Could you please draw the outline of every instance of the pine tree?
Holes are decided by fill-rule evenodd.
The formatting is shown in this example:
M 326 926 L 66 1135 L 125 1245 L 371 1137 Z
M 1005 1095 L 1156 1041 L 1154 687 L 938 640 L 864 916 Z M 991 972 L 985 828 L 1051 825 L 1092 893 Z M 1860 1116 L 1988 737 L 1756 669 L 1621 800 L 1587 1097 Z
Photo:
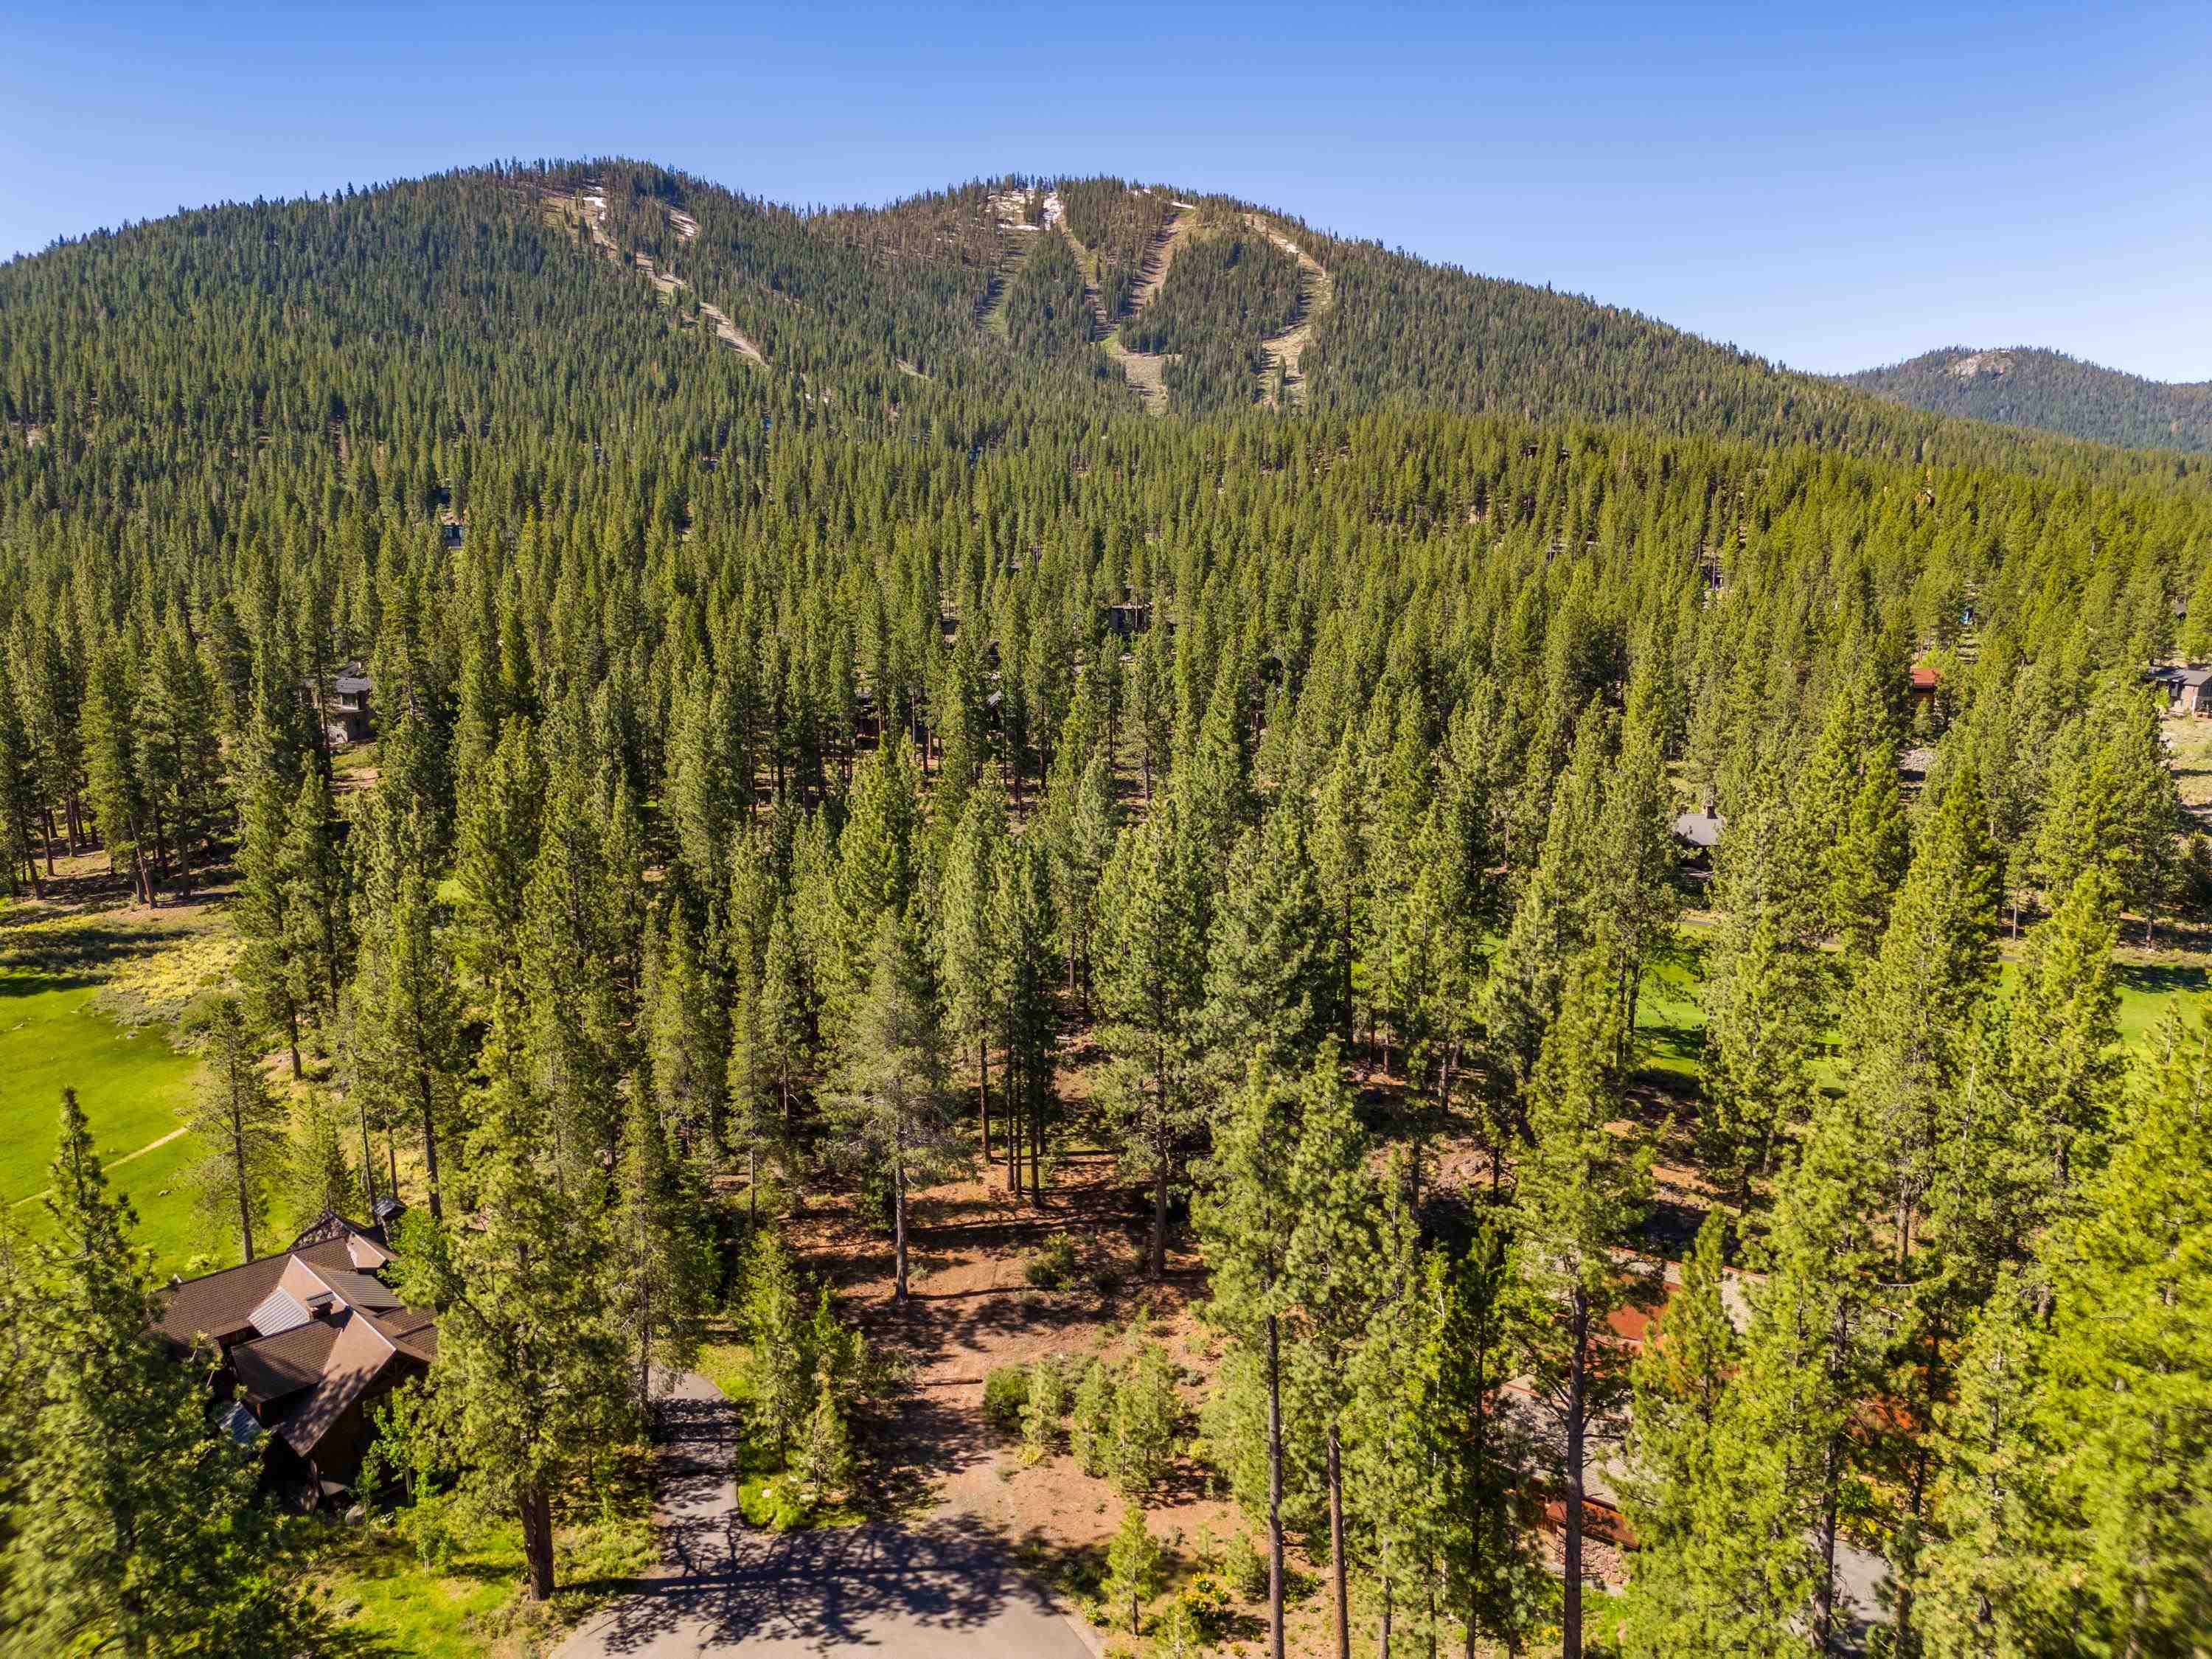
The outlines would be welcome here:
M 509 1038 L 496 1030 L 485 1059 L 486 1078 L 465 1158 L 477 1202 L 467 1226 L 422 1222 L 410 1231 L 400 1255 L 402 1294 L 410 1302 L 439 1307 L 439 1389 L 453 1422 L 465 1488 L 486 1507 L 514 1514 L 520 1523 L 529 1599 L 544 1601 L 555 1592 L 553 1496 L 631 1427 L 628 1363 L 599 1267 L 606 1251 L 605 1231 L 592 1206 L 572 1194 L 554 1149 L 553 1109 L 516 1074 Z
M 1109 1479 L 1124 1496 L 1137 1497 L 1154 1487 L 1171 1464 L 1182 1412 L 1172 1361 L 1160 1344 L 1146 1343 L 1132 1356 L 1113 1389 L 1109 1431 L 1112 1448 L 1108 1459 Z
M 1915 1248 L 1934 1182 L 1942 1111 L 1964 1069 L 1981 1002 L 1995 979 L 1997 870 L 1987 838 L 1978 790 L 1969 768 L 1952 782 L 1896 898 L 1878 955 L 1856 986 L 1844 1033 L 1851 1099 L 1875 1134 L 1870 1153 L 1881 1163 L 1888 1188 L 1898 1261 L 1907 1261 Z
M 1778 804 L 1760 799 L 1741 810 L 1717 853 L 1716 902 L 1720 916 L 1708 948 L 1705 991 L 1708 1044 L 1703 1079 L 1705 1108 L 1698 1124 L 1698 1145 L 1705 1164 L 1747 1209 L 1755 1178 L 1772 1174 L 1778 1152 L 1810 1109 L 1812 1085 L 1808 1066 L 1815 1048 L 1822 976 L 1795 824 Z
M 938 898 L 936 951 L 949 1032 L 974 1056 L 978 1118 L 978 1150 L 987 1170 L 991 1159 L 990 1129 L 989 1046 L 1000 1022 L 999 995 L 1004 975 L 1000 958 L 1007 945 L 995 928 L 999 862 L 1006 852 L 1002 788 L 988 782 L 967 801 L 949 848 Z
M 1101 1598 L 1109 1607 L 1127 1608 L 1129 1634 L 1139 1635 L 1143 1606 L 1158 1591 L 1164 1553 L 1149 1532 L 1144 1506 L 1133 1501 L 1126 1506 L 1122 1521 L 1109 1545 L 1107 1555 L 1108 1575 L 1101 1588 Z
M 1729 1521 L 1722 1547 L 1741 1559 L 1736 1574 L 1744 1620 L 1756 1628 L 1805 1619 L 1817 1650 L 1826 1650 L 1835 1632 L 1836 1562 L 1846 1492 L 1873 1467 L 1877 1449 L 1862 1407 L 1879 1386 L 1885 1314 L 1878 1284 L 1883 1255 L 1868 1219 L 1880 1200 L 1877 1175 L 1864 1156 L 1862 1128 L 1846 1103 L 1828 1101 L 1816 1112 L 1796 1157 L 1779 1179 L 1772 1218 L 1755 1259 L 1768 1276 L 1753 1294 L 1732 1444 L 1759 1449 L 1772 1462 L 1754 1463 L 1738 1492 L 1762 1501 L 1705 1522 Z
M 294 1110 L 285 1185 L 293 1214 L 307 1221 L 327 1212 L 349 1217 L 365 1212 L 364 1185 L 348 1145 L 349 1116 L 340 1103 L 322 1090 L 311 1090 Z
M 1216 1130 L 1214 1154 L 1195 1213 L 1212 1277 L 1206 1319 L 1228 1334 L 1257 1370 L 1266 1402 L 1270 1651 L 1276 1659 L 1284 1654 L 1284 1325 L 1295 1311 L 1298 1291 L 1292 1255 L 1305 1196 L 1297 1178 L 1299 1124 L 1310 1098 L 1325 1111 L 1341 1090 L 1333 1055 L 1318 1063 L 1302 1084 L 1257 1064 Z
M 850 1493 L 854 1479 L 854 1460 L 850 1436 L 844 1413 L 836 1395 L 832 1373 L 824 1367 L 817 1371 L 815 1401 L 793 1458 L 792 1471 L 808 1506 L 818 1512 L 842 1503 Z
M 1339 1654 L 1348 1655 L 1349 1595 L 1343 1443 L 1346 1420 L 1356 1402 L 1355 1358 L 1368 1347 L 1370 1325 L 1377 1320 L 1378 1282 L 1391 1267 L 1389 1224 L 1403 1215 L 1387 1209 L 1366 1167 L 1370 1146 L 1355 1115 L 1351 1091 L 1341 1081 L 1333 1041 L 1307 1063 L 1291 1181 L 1302 1223 L 1291 1241 L 1288 1266 L 1294 1310 L 1287 1320 L 1292 1375 L 1304 1419 L 1323 1425 L 1324 1461 Z
M 928 970 L 913 929 L 894 912 L 885 912 L 878 925 L 866 995 L 856 1010 L 825 1100 L 831 1123 L 848 1147 L 866 1157 L 889 1177 L 892 1206 L 895 1298 L 902 1304 L 908 1297 L 909 1200 L 913 1188 L 933 1177 L 951 1148 L 953 1109 L 944 1036 Z
M 149 907 L 155 902 L 149 853 L 154 836 L 151 807 L 141 752 L 136 673 L 120 641 L 111 642 L 95 654 L 88 676 L 82 719 L 86 799 L 99 822 L 111 865 L 131 878 L 136 897 Z
M 1389 1654 L 1401 1631 L 1411 1639 L 1437 1640 L 1436 1594 L 1450 1545 L 1448 1506 L 1452 1495 L 1445 1423 L 1437 1411 L 1440 1376 L 1427 1367 L 1438 1354 L 1437 1306 L 1424 1292 L 1425 1271 L 1401 1193 L 1395 1193 L 1373 1269 L 1375 1315 L 1351 1358 L 1346 1419 L 1351 1481 L 1374 1577 L 1382 1592 L 1377 1653 Z M 1349 1652 L 1340 1583 L 1338 1651 Z
M 2076 1200 L 2081 1183 L 2103 1164 L 2123 1081 L 2113 953 L 2118 938 L 2115 883 L 2094 866 L 2081 872 L 2057 912 L 2031 932 L 2022 953 L 2016 988 L 2008 1009 L 2006 1085 L 2017 1115 L 2015 1134 L 2039 1192 L 2026 1224 L 2037 1229 L 2065 1214 Z
M 698 1347 L 700 1323 L 714 1285 L 713 1239 L 703 1195 L 670 1153 L 666 1127 L 644 1090 L 631 1089 L 622 1157 L 615 1179 L 614 1259 L 611 1297 L 634 1360 L 636 1406 L 641 1413 L 651 1408 L 654 1369 L 672 1374 L 688 1367 Z
M 2052 1495 L 2065 1522 L 2069 1568 L 2081 1587 L 2069 1607 L 2073 1640 L 2097 1656 L 2187 1653 L 2212 1624 L 2212 1595 L 2203 1569 L 2210 1528 L 2204 1495 L 2212 1479 L 2212 1353 L 2203 1339 L 2212 1304 L 2212 1198 L 2202 1175 L 2212 1160 L 2212 1030 L 2203 1018 L 2161 1036 L 2165 1055 L 2143 1088 L 2132 1130 L 2086 1192 L 2079 1216 L 2060 1229 L 2041 1256 L 2057 1293 L 2044 1364 L 2049 1378 L 2036 1406 L 2037 1439 L 2064 1452 L 2051 1465 Z
M 1958 1396 L 1944 1408 L 1936 1427 L 1939 1469 L 1931 1499 L 1932 1537 L 1917 1598 L 1921 1639 L 1929 1659 L 2027 1659 L 2062 1650 L 2066 1618 L 2042 1532 L 2051 1522 L 2048 1455 L 2035 1436 L 2034 1413 L 2040 1390 L 2033 1310 L 2019 1278 L 2008 1267 L 1984 1310 L 1960 1364 Z
M 1025 1145 L 1031 1198 L 1041 1198 L 1044 1147 L 1057 1098 L 1056 1075 L 1060 1009 L 1054 992 L 1049 925 L 1051 915 L 1051 856 L 1036 836 L 1024 836 L 998 860 L 995 887 L 991 896 L 991 933 L 999 942 L 998 979 L 991 999 L 999 1021 L 998 1036 L 1005 1057 L 1005 1121 L 1010 1190 L 1019 1191 L 1021 1154 Z
M 234 1223 L 243 1261 L 254 1259 L 256 1227 L 265 1223 L 272 1194 L 282 1180 L 289 1154 L 287 1109 L 270 1089 L 262 1069 L 260 1046 L 237 998 L 218 992 L 198 1003 L 186 1024 L 205 1062 L 205 1078 L 185 1121 L 205 1151 L 192 1176 L 203 1212 L 212 1227 Z
M 1101 890 L 1100 1040 L 1111 1059 L 1102 1096 L 1116 1132 L 1122 1170 L 1152 1188 L 1153 1200 L 1149 1273 L 1155 1283 L 1164 1278 L 1169 1200 L 1181 1177 L 1188 1140 L 1196 1120 L 1197 1013 L 1203 933 L 1200 854 L 1182 832 L 1178 807 L 1171 800 L 1142 823 L 1122 831 Z
M 549 783 L 535 731 L 527 720 L 507 720 L 473 791 L 464 798 L 457 833 L 455 878 L 461 927 L 459 955 L 482 986 L 508 992 L 515 981 L 522 947 L 525 896 L 538 844 Z
M 1113 1442 L 1112 1425 L 1116 1376 L 1103 1358 L 1094 1357 L 1086 1367 L 1074 1393 L 1070 1418 L 1070 1452 L 1079 1468 L 1094 1478 L 1103 1478 L 1110 1472 Z
M 1421 1287 L 1426 1340 L 1413 1363 L 1420 1395 L 1414 1406 L 1432 1425 L 1443 1468 L 1444 1573 L 1469 1644 L 1487 1636 L 1515 1651 L 1553 1595 L 1551 1577 L 1535 1547 L 1534 1447 L 1527 1419 L 1508 1393 L 1516 1370 L 1512 1302 L 1515 1268 L 1502 1230 L 1486 1225 L 1456 1261 L 1433 1248 L 1425 1255 Z
M 920 810 L 914 756 L 902 738 L 884 743 L 857 769 L 844 826 L 839 834 L 829 896 L 831 908 L 822 919 L 829 933 L 816 971 L 831 1029 L 842 1028 L 869 994 L 873 971 L 875 944 L 883 916 L 903 915 L 919 878 Z
M 64 1091 L 59 1142 L 45 1205 L 52 1231 L 32 1252 L 27 1293 L 18 1304 L 29 1352 L 21 1453 L 5 1482 L 19 1497 L 0 1531 L 0 1631 L 22 1652 L 225 1653 L 247 1659 L 290 1654 L 315 1636 L 315 1619 L 277 1581 L 268 1537 L 252 1500 L 256 1469 L 212 1433 L 198 1368 L 179 1364 L 148 1335 L 155 1314 L 131 1236 L 137 1219 L 127 1200 L 110 1196 L 85 1116 L 72 1091 Z
M 373 907 L 360 949 L 358 970 L 347 992 L 351 1018 L 347 1048 L 352 1087 L 362 1109 L 387 1125 L 409 1125 L 422 1152 L 428 1210 L 433 1219 L 442 1219 L 444 1175 L 440 1155 L 450 1133 L 467 1064 L 460 989 L 438 924 L 434 890 L 424 872 L 410 867 L 381 876 L 372 884 Z
M 319 773 L 309 772 L 294 799 L 278 856 L 284 887 L 283 950 L 292 981 L 291 1000 L 327 1032 L 335 1018 L 341 990 L 350 969 L 353 944 L 349 926 L 346 871 L 339 847 L 338 826 L 326 782 Z
M 240 880 L 231 908 L 242 944 L 236 972 L 254 1022 L 281 1035 L 287 1042 L 294 1079 L 303 1076 L 300 1049 L 300 1023 L 303 1012 L 289 948 L 297 933 L 289 919 L 291 888 L 286 876 L 283 844 L 289 803 L 277 773 L 265 769 L 252 776 L 242 811 L 243 834 L 237 860 Z
M 799 1429 L 807 1403 L 807 1341 L 796 1269 L 789 1253 L 771 1227 L 757 1231 L 744 1262 L 738 1324 L 744 1343 L 747 1394 L 755 1423 L 774 1440 L 781 1456 Z
M 732 1022 L 723 1012 L 713 971 L 684 904 L 679 898 L 671 902 L 663 927 L 648 933 L 642 997 L 646 1061 L 655 1109 L 688 1157 L 710 1159 L 719 1152 L 725 1131 L 731 1064 L 729 1048 Z
M 1538 1401 L 1559 1429 L 1565 1510 L 1563 1639 L 1565 1659 L 1578 1659 L 1582 1650 L 1583 1491 L 1592 1437 L 1607 1433 L 1623 1403 L 1625 1378 L 1618 1370 L 1595 1363 L 1610 1315 L 1649 1294 L 1617 1255 L 1631 1241 L 1650 1188 L 1650 1152 L 1615 1134 L 1610 1126 L 1621 1114 L 1622 1005 L 1618 994 L 1619 969 L 1609 941 L 1602 936 L 1569 967 L 1559 1014 L 1546 1038 L 1530 1083 L 1528 1115 L 1533 1143 L 1519 1167 L 1514 1200 L 1524 1292 L 1529 1302 L 1528 1358 Z
M 1215 912 L 1196 1038 L 1204 1050 L 1209 1094 L 1218 1101 L 1238 1086 L 1255 1053 L 1282 1070 L 1303 1071 L 1332 1030 L 1336 989 L 1328 916 L 1322 899 L 1303 807 L 1288 800 L 1240 838 L 1230 858 L 1227 888 Z
M 1781 1656 L 1802 1651 L 1803 1643 L 1788 1623 L 1791 1606 L 1803 1601 L 1802 1547 L 1792 1534 L 1799 1522 L 1778 1463 L 1751 1431 L 1752 1418 L 1739 1395 L 1742 1347 L 1729 1311 L 1722 1249 L 1726 1222 L 1715 1212 L 1704 1224 L 1674 1291 L 1631 1370 L 1634 1395 L 1620 1490 L 1623 1516 L 1638 1541 L 1637 1568 L 1625 1602 L 1621 1633 L 1624 1652 L 1654 1658 L 1692 1651 Z
M 795 1128 L 800 1080 L 813 1061 L 809 1036 L 810 1003 L 802 965 L 785 904 L 775 904 L 757 975 L 740 970 L 732 1004 L 728 1089 L 731 1139 L 746 1153 L 749 1213 L 757 1221 L 761 1158 L 786 1149 Z

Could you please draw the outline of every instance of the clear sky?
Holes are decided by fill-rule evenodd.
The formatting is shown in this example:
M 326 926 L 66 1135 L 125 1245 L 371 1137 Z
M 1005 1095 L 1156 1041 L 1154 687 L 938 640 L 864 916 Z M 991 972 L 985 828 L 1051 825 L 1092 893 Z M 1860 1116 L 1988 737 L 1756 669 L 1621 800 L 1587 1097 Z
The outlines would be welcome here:
M 2212 0 L 2149 0 L 2099 5 L 1569 0 L 1428 3 L 932 4 L 756 3 L 213 6 L 20 0 L 0 14 L 0 257 L 37 249 L 56 237 L 220 199 L 310 193 L 507 156 L 634 155 L 781 201 L 872 202 L 983 173 L 1103 172 L 1227 191 L 1437 260 L 1589 294 L 1817 371 L 1870 367 L 1943 344 L 2045 344 L 2157 379 L 2212 379 Z

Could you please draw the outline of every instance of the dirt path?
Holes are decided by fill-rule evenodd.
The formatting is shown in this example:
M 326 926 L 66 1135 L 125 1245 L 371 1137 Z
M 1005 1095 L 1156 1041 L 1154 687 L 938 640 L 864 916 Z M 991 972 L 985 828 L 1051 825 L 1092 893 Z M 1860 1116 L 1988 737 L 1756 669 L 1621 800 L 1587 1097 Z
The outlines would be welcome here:
M 178 1139 L 188 1132 L 187 1127 L 179 1127 L 132 1152 L 103 1162 L 102 1168 L 108 1172 L 125 1166 Z M 15 1202 L 11 1207 L 21 1207 L 39 1201 L 50 1195 L 52 1191 L 50 1188 L 40 1190 Z
M 1164 369 L 1175 355 L 1133 352 L 1122 344 L 1120 335 L 1121 323 L 1141 313 L 1158 295 L 1194 219 L 1195 204 L 1178 201 L 1172 204 L 1175 216 L 1152 238 L 1125 310 L 1116 319 L 1107 319 L 1096 281 L 1097 259 L 1084 250 L 1093 278 L 1085 295 L 1093 316 L 1094 331 L 1105 353 L 1116 362 L 1150 412 L 1164 415 L 1168 408 L 1168 395 L 1164 379 Z
M 1301 269 L 1297 320 L 1289 329 L 1261 339 L 1263 399 L 1270 408 L 1279 407 L 1274 391 L 1277 373 L 1280 373 L 1282 391 L 1293 404 L 1304 404 L 1307 388 L 1299 370 L 1303 352 L 1310 341 L 1315 321 L 1334 303 L 1333 280 L 1324 268 L 1301 248 L 1254 214 L 1248 213 L 1246 222 L 1297 262 Z
M 1123 311 L 1110 319 L 1106 314 L 1097 279 L 1098 257 L 1067 231 L 1089 276 L 1083 296 L 1091 315 L 1093 338 L 1121 370 L 1150 413 L 1165 413 L 1169 398 L 1164 380 L 1164 368 L 1176 355 L 1132 352 L 1120 338 L 1121 325 L 1142 312 L 1157 295 L 1190 224 L 1195 204 L 1174 202 L 1175 216 L 1150 240 L 1137 283 Z
M 623 254 L 604 228 L 607 207 L 604 196 L 593 192 L 577 198 L 548 198 L 556 206 L 577 209 L 590 240 L 619 264 Z M 702 301 L 698 308 L 718 337 L 749 358 L 765 366 L 767 360 L 760 347 L 735 325 L 732 319 L 721 309 Z M 657 291 L 669 296 L 690 286 L 686 281 L 660 270 L 648 256 L 640 252 L 630 256 L 636 268 L 646 273 Z M 697 221 L 671 209 L 669 216 L 671 224 L 687 241 L 697 236 Z
M 987 288 L 986 296 L 977 313 L 977 319 L 989 333 L 1003 336 L 1006 331 L 1006 305 L 1011 285 L 1036 246 L 1042 233 L 1035 227 L 1021 224 L 1006 226 L 1008 240 Z

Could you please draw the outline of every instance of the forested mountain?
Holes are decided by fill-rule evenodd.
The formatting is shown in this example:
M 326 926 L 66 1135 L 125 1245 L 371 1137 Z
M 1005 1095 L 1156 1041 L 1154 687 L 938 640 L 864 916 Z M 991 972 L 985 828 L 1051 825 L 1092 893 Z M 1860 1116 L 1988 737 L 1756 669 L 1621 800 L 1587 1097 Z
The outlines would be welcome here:
M 61 849 L 97 846 L 150 905 L 234 870 L 237 1017 L 281 1070 L 338 1100 L 416 1204 L 402 1254 L 440 1342 L 414 1480 L 515 1519 L 538 1596 L 555 1588 L 550 1516 L 592 1493 L 714 1297 L 742 1295 L 793 1361 L 747 1408 L 825 1508 L 852 1484 L 842 1421 L 870 1387 L 827 1303 L 808 1337 L 773 1237 L 789 1195 L 836 1190 L 871 1224 L 905 1313 L 915 1193 L 979 1170 L 1042 1214 L 1071 1142 L 1106 1150 L 1156 1283 L 1194 1238 L 1218 1369 L 1203 1380 L 1201 1456 L 1269 1544 L 1267 1609 L 1281 1652 L 1285 1540 L 1406 1635 L 1582 1655 L 1584 1480 L 1625 1431 L 1620 1505 L 1642 1549 L 1612 1644 L 1621 1656 L 1798 1652 L 1844 1640 L 1838 1549 L 1887 1560 L 1893 1653 L 2181 1654 L 2204 1628 L 2206 1147 L 2212 1027 L 2172 1024 L 2133 1067 L 2119 1060 L 2113 942 L 2204 906 L 2206 878 L 2142 671 L 2212 631 L 2212 489 L 2202 465 L 1917 414 L 1575 299 L 1467 276 L 1199 193 L 1001 179 L 871 210 L 797 213 L 633 163 L 490 168 L 325 200 L 221 208 L 85 239 L 0 269 L 0 832 L 9 884 L 37 894 Z M 91 1359 L 126 1350 L 143 1290 L 72 1108 L 49 1243 L 1 1278 L 0 1498 L 0 1639 L 158 1648 L 104 1473 L 143 1422 L 103 1418 Z M 1693 959 L 1705 1025 L 1694 1074 L 1653 1074 L 1638 1031 L 1642 998 Z M 267 1588 L 226 1516 L 170 1508 L 203 1606 Z M 329 698 L 358 661 L 378 710 L 373 783 L 340 788 Z M 1263 337 L 1310 325 L 1299 395 L 1261 408 Z M 1688 880 L 1671 826 L 1690 807 L 1724 822 L 1709 884 Z M 1160 348 L 1166 419 L 1146 411 L 1103 332 Z M 281 1149 L 240 1133 L 226 1164 L 244 1217 Z M 1674 1295 L 1632 1368 L 1614 1340 Z M 147 1384 L 173 1446 L 191 1412 Z M 759 1230 L 739 1291 L 729 1235 Z
M 2212 383 L 2160 382 L 2091 364 L 2059 352 L 2030 347 L 1986 350 L 1953 347 L 1846 377 L 1850 385 L 1915 409 L 2045 430 L 2106 444 L 2197 452 L 2212 451 Z
M 484 168 L 320 200 L 222 207 L 82 239 L 0 268 L 0 418 L 16 432 L 64 432 L 102 407 L 108 421 L 151 419 L 186 384 L 222 388 L 216 420 L 283 429 L 319 417 L 301 399 L 362 395 L 358 347 L 374 340 L 381 375 L 460 395 L 468 374 L 495 373 L 509 387 L 555 362 L 585 398 L 684 399 L 685 331 L 743 339 L 767 370 L 746 400 L 855 435 L 892 429 L 958 448 L 1007 440 L 1047 413 L 1095 420 L 1139 404 L 1127 380 L 1085 341 L 1116 330 L 1132 351 L 1164 354 L 1165 409 L 1219 414 L 1267 398 L 1261 342 L 1297 319 L 1293 246 L 1327 271 L 1334 296 L 1308 319 L 1299 408 L 1351 416 L 1393 409 L 1631 422 L 1659 432 L 1815 445 L 1855 454 L 2042 468 L 2078 453 L 2066 444 L 1926 416 L 1585 299 L 1428 264 L 1223 198 L 1105 179 L 980 182 L 878 208 L 798 212 L 648 165 L 612 161 Z M 1170 234 L 1184 250 L 1139 316 L 1129 313 L 1146 260 Z M 566 428 L 583 414 L 542 372 L 534 378 Z M 86 361 L 96 319 L 100 362 Z M 2146 464 L 2102 457 L 2105 470 Z

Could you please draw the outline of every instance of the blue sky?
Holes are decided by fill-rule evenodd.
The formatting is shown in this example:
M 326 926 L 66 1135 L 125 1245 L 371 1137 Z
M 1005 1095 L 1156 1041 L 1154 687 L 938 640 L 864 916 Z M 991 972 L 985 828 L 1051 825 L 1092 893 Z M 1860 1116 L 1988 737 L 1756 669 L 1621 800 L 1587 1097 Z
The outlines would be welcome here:
M 2212 0 L 2104 5 L 1550 3 L 1082 5 L 833 4 L 181 7 L 29 0 L 0 19 L 0 257 L 36 249 L 58 236 L 218 199 L 310 193 L 509 155 L 639 155 L 781 201 L 874 201 L 982 173 L 1107 172 L 1230 191 L 1438 260 L 1582 292 L 1819 371 L 1867 367 L 1943 344 L 2047 344 L 2158 379 L 2212 379 Z

